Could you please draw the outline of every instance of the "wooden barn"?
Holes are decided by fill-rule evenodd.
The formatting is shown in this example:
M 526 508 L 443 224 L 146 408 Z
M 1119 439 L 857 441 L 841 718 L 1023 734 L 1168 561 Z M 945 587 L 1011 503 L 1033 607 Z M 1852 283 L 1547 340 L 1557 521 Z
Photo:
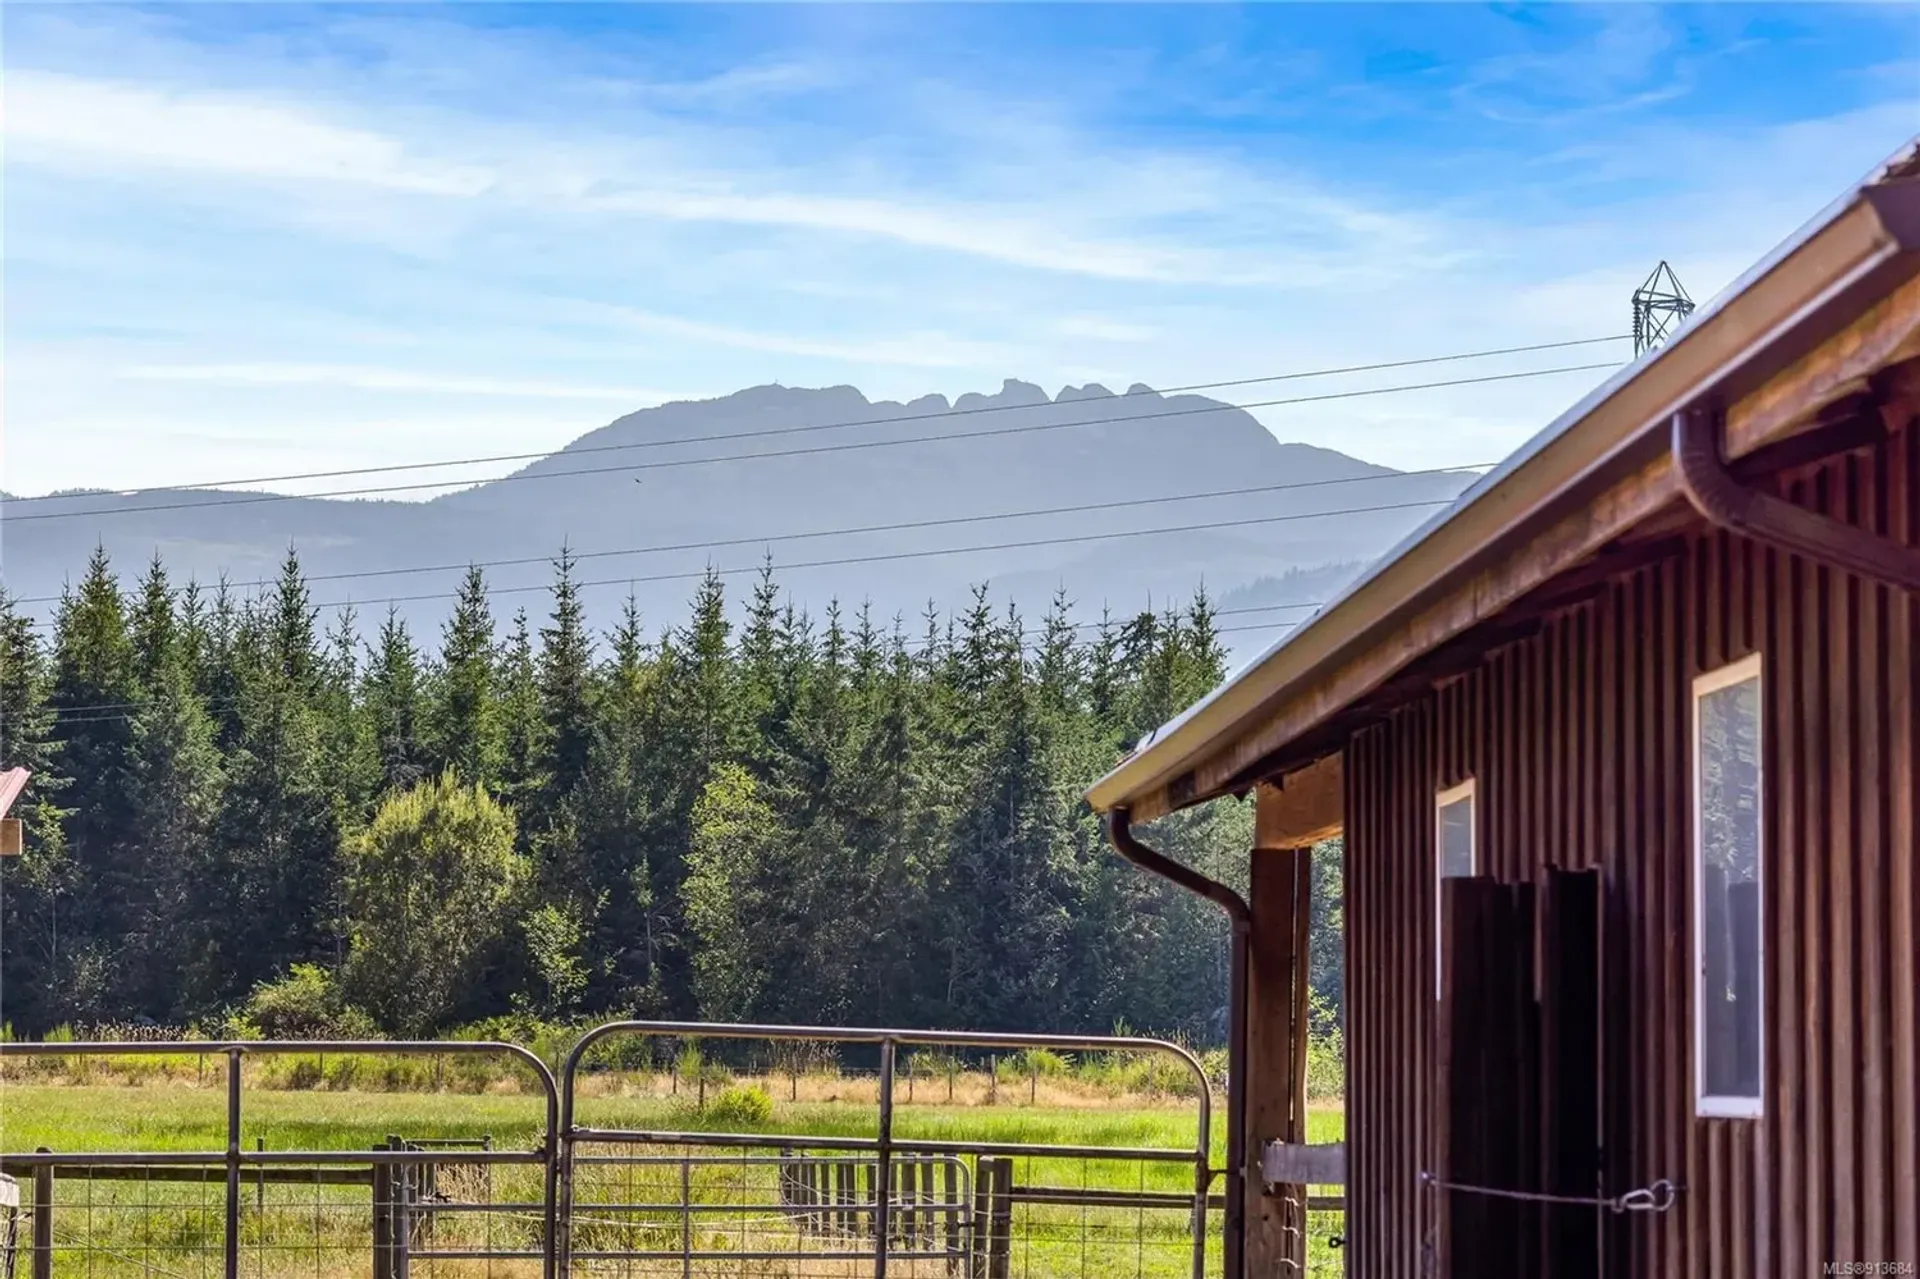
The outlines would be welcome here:
M 1235 920 L 1233 1144 L 1228 1277 L 1299 1273 L 1302 1180 L 1345 1179 L 1347 1273 L 1367 1279 L 1526 1275 L 1721 1278 L 1920 1273 L 1920 710 L 1920 158 L 1915 141 L 1693 316 L 1680 332 L 1580 402 L 1291 634 L 1141 746 L 1089 792 L 1123 854 L 1219 902 Z M 1345 1154 L 1303 1148 L 1307 848 L 1334 833 L 1344 836 L 1347 1109 Z M 1256 793 L 1257 831 L 1248 899 L 1158 857 L 1142 824 L 1222 795 Z

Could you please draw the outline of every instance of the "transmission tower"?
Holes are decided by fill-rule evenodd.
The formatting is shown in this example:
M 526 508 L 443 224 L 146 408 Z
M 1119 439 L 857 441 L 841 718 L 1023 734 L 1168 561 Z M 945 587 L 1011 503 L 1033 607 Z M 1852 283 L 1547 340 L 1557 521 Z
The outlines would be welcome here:
M 1666 261 L 1662 260 L 1646 280 L 1632 295 L 1632 331 L 1635 357 L 1661 344 L 1694 309 L 1694 303 Z

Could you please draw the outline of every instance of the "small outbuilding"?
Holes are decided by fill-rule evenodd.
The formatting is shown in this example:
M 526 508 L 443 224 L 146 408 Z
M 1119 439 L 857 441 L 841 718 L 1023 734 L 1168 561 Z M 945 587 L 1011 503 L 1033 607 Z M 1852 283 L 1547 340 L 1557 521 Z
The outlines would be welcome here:
M 1219 901 L 1237 921 L 1228 1278 L 1300 1274 L 1306 1191 L 1289 1180 L 1345 1176 L 1347 1273 L 1366 1279 L 1533 1275 L 1746 1279 L 1920 1270 L 1920 438 L 1920 161 L 1915 140 L 1695 314 L 1675 336 L 1583 399 L 1300 627 L 1138 748 L 1089 792 L 1124 854 Z M 1303 1146 L 1307 850 L 1333 833 L 1344 837 L 1346 1147 L 1329 1171 Z M 1221 796 L 1254 792 L 1258 811 L 1248 899 L 1157 858 L 1138 831 L 1145 821 Z

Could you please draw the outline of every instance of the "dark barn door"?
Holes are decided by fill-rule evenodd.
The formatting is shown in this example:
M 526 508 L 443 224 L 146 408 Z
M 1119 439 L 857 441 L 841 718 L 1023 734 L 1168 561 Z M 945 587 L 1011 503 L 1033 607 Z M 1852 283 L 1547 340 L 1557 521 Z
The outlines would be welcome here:
M 1441 1009 L 1440 1178 L 1454 1187 L 1439 1191 L 1446 1275 L 1451 1279 L 1504 1279 L 1515 1274 L 1597 1279 L 1603 1274 L 1601 1209 L 1480 1193 L 1475 1190 L 1590 1197 L 1602 1194 L 1603 905 L 1599 872 L 1548 871 L 1544 886 L 1499 883 L 1482 877 L 1443 880 L 1445 957 Z

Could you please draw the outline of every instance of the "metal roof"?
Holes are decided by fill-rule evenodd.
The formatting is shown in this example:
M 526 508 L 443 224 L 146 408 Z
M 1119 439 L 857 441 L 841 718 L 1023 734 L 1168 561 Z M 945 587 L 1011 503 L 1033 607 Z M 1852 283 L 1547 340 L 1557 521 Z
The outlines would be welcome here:
M 1675 396 L 1695 397 L 1764 338 L 1776 337 L 1820 300 L 1827 299 L 1902 248 L 1914 229 L 1900 225 L 1890 232 L 1871 208 L 1870 189 L 1920 169 L 1919 134 L 1695 312 L 1666 344 L 1646 353 L 1595 388 L 1374 563 L 1308 620 L 1277 641 L 1194 705 L 1141 740 L 1127 758 L 1088 789 L 1087 799 L 1100 812 L 1127 805 L 1185 771 L 1347 651 L 1486 547 L 1470 534 L 1475 523 L 1510 530 L 1519 510 L 1537 510 L 1653 430 L 1663 429 Z M 1606 416 L 1644 386 L 1662 410 L 1637 421 L 1601 423 Z M 1470 533 L 1412 581 L 1403 580 L 1408 563 L 1437 548 L 1460 529 Z M 1759 286 L 1791 263 L 1806 280 L 1758 300 Z M 1829 235 L 1837 241 L 1830 253 L 1802 252 Z M 1496 520 L 1475 519 L 1495 505 L 1506 508 Z M 1735 315 L 1752 301 L 1763 314 Z M 1855 225 L 1861 212 L 1872 226 Z

